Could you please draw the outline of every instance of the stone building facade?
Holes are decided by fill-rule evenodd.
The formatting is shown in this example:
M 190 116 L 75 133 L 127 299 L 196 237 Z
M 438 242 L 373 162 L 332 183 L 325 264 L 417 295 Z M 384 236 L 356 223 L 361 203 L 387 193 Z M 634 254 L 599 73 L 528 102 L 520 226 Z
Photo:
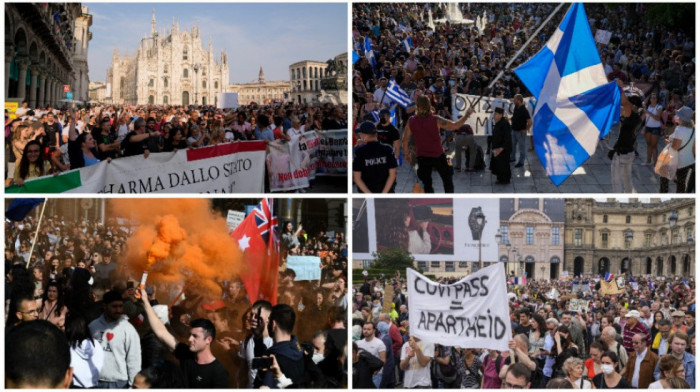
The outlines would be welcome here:
M 152 104 L 189 105 L 193 104 L 214 105 L 216 101 L 216 93 L 225 92 L 229 79 L 229 71 L 227 54 L 223 49 L 215 60 L 211 37 L 207 49 L 203 48 L 199 26 L 194 25 L 190 30 L 180 30 L 179 22 L 173 22 L 170 29 L 160 32 L 156 31 L 156 19 L 154 10 L 150 35 L 142 39 L 135 54 L 131 55 L 127 54 L 121 55 L 118 50 L 113 51 L 112 65 L 107 72 L 107 90 L 111 92 L 111 96 L 106 98 L 109 102 L 121 104 Z
M 566 199 L 566 223 L 564 269 L 571 275 L 603 275 L 607 272 L 618 274 L 630 273 L 635 276 L 648 274 L 655 276 L 694 276 L 695 269 L 694 238 L 695 219 L 694 214 L 695 199 L 674 199 L 666 201 L 655 199 L 645 202 L 633 198 L 625 203 L 611 198 L 604 202 L 599 202 L 592 199 Z M 669 219 L 673 212 L 678 219 L 674 222 Z
M 556 279 L 560 277 L 562 269 L 562 261 L 564 257 L 564 199 L 500 199 L 500 227 L 499 260 L 507 265 L 506 271 L 509 275 L 520 276 L 526 276 L 530 279 Z
M 88 92 L 89 101 L 96 102 L 104 102 L 107 95 L 107 87 L 105 83 L 101 81 L 97 81 L 89 83 L 89 94 Z
M 230 84 L 226 87 L 227 92 L 238 93 L 238 101 L 241 105 L 253 102 L 260 104 L 264 104 L 272 102 L 284 102 L 288 97 L 290 89 L 290 83 L 287 81 L 274 81 L 266 82 L 262 66 L 261 65 L 258 77 L 258 81 L 254 83 Z
M 79 3 L 5 3 L 5 101 L 21 102 L 26 99 L 31 108 L 59 105 L 60 100 L 65 98 L 63 85 L 70 85 L 74 99 L 88 98 L 88 74 L 87 59 L 88 45 L 91 38 L 90 26 L 93 20 L 87 8 Z
M 324 90 L 330 90 L 335 95 L 338 102 L 343 104 L 347 104 L 347 77 L 348 57 L 347 53 L 336 55 L 333 59 L 339 68 L 340 74 L 331 75 L 328 62 L 308 60 L 301 61 L 294 63 L 289 66 L 291 91 L 291 100 L 297 103 L 314 103 L 327 100 L 323 96 Z

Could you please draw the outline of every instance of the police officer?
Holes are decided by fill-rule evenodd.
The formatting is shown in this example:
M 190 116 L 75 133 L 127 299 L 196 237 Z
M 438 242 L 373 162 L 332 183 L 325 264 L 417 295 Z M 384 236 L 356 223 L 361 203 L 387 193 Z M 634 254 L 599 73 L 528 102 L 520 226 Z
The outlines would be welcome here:
M 368 121 L 361 123 L 357 131 L 365 144 L 359 147 L 355 150 L 353 162 L 353 179 L 360 192 L 365 193 L 393 193 L 395 183 L 397 167 L 397 162 L 392 148 L 379 142 L 377 136 L 377 131 L 374 123 Z

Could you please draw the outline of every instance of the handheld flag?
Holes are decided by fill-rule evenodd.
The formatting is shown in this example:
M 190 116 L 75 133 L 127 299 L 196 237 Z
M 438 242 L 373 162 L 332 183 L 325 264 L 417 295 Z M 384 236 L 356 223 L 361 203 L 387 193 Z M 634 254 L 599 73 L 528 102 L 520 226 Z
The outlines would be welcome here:
M 686 289 L 690 289 L 690 287 L 687 281 L 684 277 L 681 277 L 681 279 L 683 283 L 686 288 Z
M 582 3 L 574 3 L 555 32 L 543 48 L 534 56 L 514 71 L 537 100 L 533 116 L 533 139 L 539 158 L 552 182 L 558 186 L 591 156 L 596 152 L 598 140 L 605 137 L 613 124 L 619 122 L 620 104 L 620 90 L 615 82 L 608 83 Z
M 46 200 L 42 198 L 28 198 L 26 199 L 14 199 L 6 211 L 6 217 L 13 221 L 21 221 L 35 208 L 40 204 Z
M 607 271 L 604 277 L 604 279 L 605 281 L 609 281 L 614 278 L 614 274 L 612 274 L 608 272 Z
M 652 291 L 653 292 L 655 288 L 653 281 L 650 278 L 649 283 L 649 287 L 650 291 Z
M 279 253 L 277 231 L 277 220 L 273 210 L 273 199 L 263 199 L 252 211 L 236 228 L 230 235 L 236 241 L 243 252 L 248 268 L 240 274 L 252 304 L 259 299 L 265 299 L 276 305 L 278 286 Z
M 376 72 L 376 68 L 377 64 L 374 54 L 374 51 L 372 50 L 371 41 L 369 37 L 365 37 L 364 51 L 364 55 L 369 61 L 374 71 L 375 70 Z
M 386 92 L 386 96 L 398 104 L 405 109 L 410 106 L 412 102 L 408 94 L 397 84 L 393 78 L 389 80 Z
M 353 51 L 352 54 L 352 64 L 355 64 L 360 58 L 359 54 L 356 53 L 358 52 Z
M 638 283 L 632 278 L 634 277 L 630 277 L 629 280 L 630 283 L 634 291 L 638 291 L 639 287 L 638 288 Z
M 390 121 L 392 125 L 397 126 L 398 123 L 396 113 L 396 105 L 391 105 L 393 106 L 389 109 L 390 111 Z M 380 120 L 380 110 L 376 110 L 371 112 L 372 117 L 374 122 L 379 122 Z
M 410 37 L 408 37 L 403 40 L 402 40 L 400 44 L 402 49 L 406 52 L 409 52 L 410 54 L 410 49 L 413 48 L 412 38 Z

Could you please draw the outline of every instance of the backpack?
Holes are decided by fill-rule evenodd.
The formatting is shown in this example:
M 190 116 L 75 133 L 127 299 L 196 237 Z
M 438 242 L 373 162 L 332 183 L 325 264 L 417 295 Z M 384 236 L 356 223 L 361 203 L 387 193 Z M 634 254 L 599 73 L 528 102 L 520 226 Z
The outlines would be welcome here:
M 456 362 L 454 358 L 454 348 L 450 347 L 449 350 L 449 363 L 445 365 L 437 362 L 438 361 L 432 361 L 436 364 L 435 368 L 436 377 L 443 381 L 445 383 L 452 383 L 456 381 L 458 374 L 456 367 Z M 440 356 L 442 356 L 442 350 L 444 350 L 444 346 L 440 351 Z

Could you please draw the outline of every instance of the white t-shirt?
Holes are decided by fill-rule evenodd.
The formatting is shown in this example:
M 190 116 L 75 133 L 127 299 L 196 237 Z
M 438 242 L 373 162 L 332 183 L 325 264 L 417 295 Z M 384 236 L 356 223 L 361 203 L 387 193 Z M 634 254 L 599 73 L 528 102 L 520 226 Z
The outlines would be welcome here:
M 647 115 L 645 118 L 645 126 L 651 128 L 656 128 L 661 127 L 661 121 L 659 120 L 654 119 L 651 115 Z M 659 115 L 663 112 L 663 107 L 660 105 L 655 106 L 657 107 L 652 107 L 650 104 L 647 110 L 654 115 Z
M 695 159 L 693 155 L 692 150 L 693 145 L 695 136 L 692 128 L 687 127 L 678 125 L 675 129 L 674 133 L 668 138 L 672 141 L 675 139 L 680 139 L 681 143 L 680 147 L 684 147 L 679 152 L 678 164 L 678 168 L 683 168 L 693 164 Z M 688 143 L 689 139 L 691 141 Z
M 361 349 L 373 355 L 378 358 L 380 358 L 380 353 L 386 351 L 386 347 L 384 343 L 378 338 L 375 337 L 369 342 L 365 339 L 358 340 L 356 343 L 359 349 Z
M 650 384 L 649 385 L 647 389 L 664 389 L 663 385 L 661 383 L 661 379 Z
M 409 360 L 408 368 L 405 370 L 403 388 L 414 388 L 418 386 L 426 387 L 430 388 L 432 384 L 430 372 L 430 362 L 425 366 L 421 366 L 416 355 Z M 430 357 L 432 359 L 435 351 L 434 344 L 422 342 L 417 342 L 417 344 L 422 351 L 424 356 Z M 407 358 L 410 347 L 408 342 L 403 344 L 401 351 L 401 361 Z

